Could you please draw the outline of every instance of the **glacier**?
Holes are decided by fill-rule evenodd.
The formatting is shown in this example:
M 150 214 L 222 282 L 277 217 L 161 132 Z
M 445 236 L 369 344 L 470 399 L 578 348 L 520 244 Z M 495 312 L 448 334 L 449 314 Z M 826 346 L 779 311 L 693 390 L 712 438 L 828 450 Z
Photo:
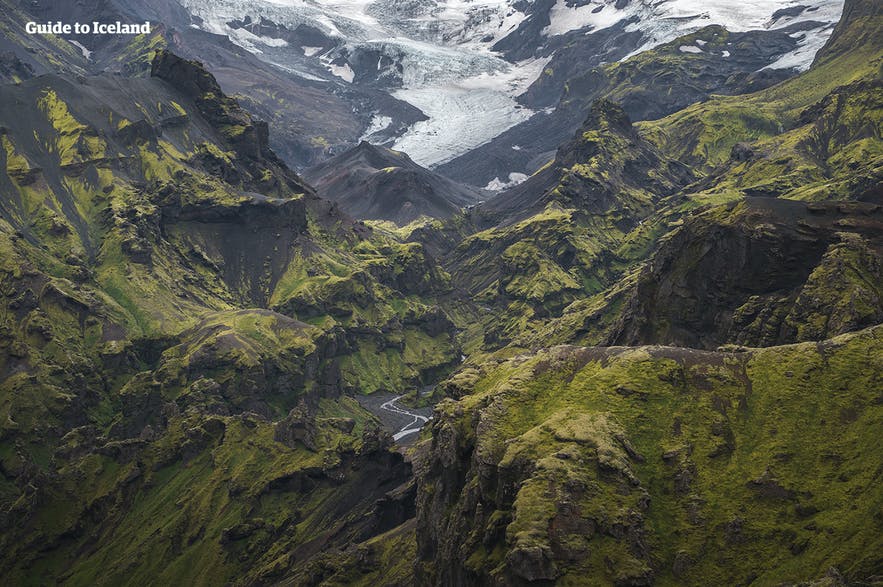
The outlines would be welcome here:
M 347 60 L 351 55 L 379 54 L 377 80 L 392 83 L 388 93 L 420 109 L 429 119 L 415 123 L 397 137 L 386 140 L 394 149 L 405 151 L 419 164 L 436 166 L 474 149 L 534 115 L 516 100 L 541 74 L 551 57 L 556 37 L 594 33 L 627 20 L 626 31 L 641 31 L 642 43 L 626 58 L 714 23 L 733 31 L 781 29 L 796 23 L 807 23 L 796 49 L 767 67 L 807 69 L 842 13 L 843 0 L 668 0 L 633 0 L 622 5 L 614 0 L 557 0 L 546 15 L 530 13 L 539 5 L 531 0 L 281 0 L 181 0 L 203 29 L 229 37 L 233 42 L 292 73 L 313 80 L 322 79 L 329 83 L 367 83 Z M 314 27 L 330 40 L 324 48 L 311 45 L 287 47 L 283 39 L 257 35 L 229 23 L 248 16 L 255 22 L 262 18 L 293 31 L 302 24 Z M 511 63 L 493 50 L 494 45 L 536 18 L 547 16 L 549 24 L 541 29 L 534 58 Z M 378 126 L 392 126 L 384 119 L 375 119 L 369 111 L 364 137 L 377 136 Z M 682 51 L 702 51 L 701 47 L 685 46 Z M 380 71 L 381 62 L 386 63 L 389 71 Z

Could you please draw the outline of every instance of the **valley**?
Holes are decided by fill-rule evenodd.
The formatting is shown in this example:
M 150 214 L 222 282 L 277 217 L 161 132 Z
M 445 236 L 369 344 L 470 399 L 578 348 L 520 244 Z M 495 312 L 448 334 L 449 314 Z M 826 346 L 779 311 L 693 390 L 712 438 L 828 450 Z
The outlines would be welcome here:
M 883 456 L 877 442 L 883 411 L 883 7 L 874 0 L 770 2 L 459 0 L 0 1 L 0 578 L 8 585 L 546 586 L 551 585 L 876 585 L 883 574 Z M 26 22 L 87 19 L 153 23 L 151 35 L 84 37 L 27 34 Z

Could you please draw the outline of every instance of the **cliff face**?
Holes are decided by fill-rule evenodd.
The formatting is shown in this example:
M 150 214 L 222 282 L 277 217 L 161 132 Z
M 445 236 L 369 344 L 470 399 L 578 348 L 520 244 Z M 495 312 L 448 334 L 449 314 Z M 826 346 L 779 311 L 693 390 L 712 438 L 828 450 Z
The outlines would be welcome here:
M 692 219 L 659 249 L 651 263 L 641 273 L 611 339 L 615 344 L 641 344 L 660 343 L 709 349 L 725 343 L 760 346 L 824 339 L 879 323 L 883 316 L 883 277 L 879 260 L 883 249 L 883 207 L 879 204 L 841 203 L 805 203 L 768 199 L 751 199 Z
M 395 153 L 364 145 L 315 172 L 322 189 L 352 204 L 367 185 L 370 209 L 396 213 L 396 189 L 429 186 L 422 204 L 452 216 L 400 227 L 355 221 L 293 173 L 268 147 L 268 127 L 246 114 L 203 66 L 144 44 L 132 66 L 153 52 L 152 77 L 39 75 L 0 86 L 0 575 L 11 584 L 570 585 L 872 584 L 883 574 L 879 434 L 883 413 L 883 230 L 880 56 L 877 4 L 852 1 L 827 52 L 810 71 L 750 95 L 714 96 L 653 122 L 633 123 L 624 107 L 603 99 L 579 109 L 584 123 L 541 172 L 490 201 L 453 214 L 463 193 Z M 706 60 L 663 59 L 671 48 L 605 70 L 624 101 L 641 99 L 636 85 L 677 64 L 677 76 L 714 82 Z M 426 431 L 408 448 L 397 445 L 366 406 L 399 405 L 438 403 Z M 19 75 L 34 64 L 0 59 L 1 74 Z M 721 31 L 703 30 L 717 52 L 728 37 Z
M 416 466 L 418 575 L 425 584 L 529 585 L 577 582 L 591 576 L 598 584 L 620 585 L 738 583 L 820 579 L 834 566 L 832 577 L 862 583 L 879 571 L 880 524 L 875 498 L 857 501 L 848 497 L 879 474 L 879 453 L 871 449 L 874 425 L 880 421 L 881 333 L 877 327 L 820 344 L 812 343 L 738 353 L 704 352 L 669 347 L 597 348 L 556 347 L 464 370 L 448 384 L 454 398 L 439 403 L 429 439 Z

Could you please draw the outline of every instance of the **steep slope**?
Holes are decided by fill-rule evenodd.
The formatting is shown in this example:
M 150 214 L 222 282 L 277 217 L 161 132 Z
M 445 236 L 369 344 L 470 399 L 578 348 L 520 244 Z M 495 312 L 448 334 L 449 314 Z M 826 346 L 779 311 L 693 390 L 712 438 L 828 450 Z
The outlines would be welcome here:
M 213 34 L 191 26 L 198 22 L 177 0 L 149 0 L 142 2 L 119 0 L 91 0 L 80 2 L 44 2 L 21 3 L 5 0 L 1 3 L 3 26 L 0 30 L 1 79 L 13 81 L 45 73 L 69 73 L 74 74 L 112 72 L 130 76 L 142 76 L 149 73 L 153 51 L 165 48 L 185 57 L 200 60 L 216 77 L 226 92 L 235 96 L 252 113 L 274 124 L 276 130 L 270 138 L 275 151 L 292 166 L 304 167 L 327 157 L 331 151 L 341 146 L 354 144 L 367 128 L 375 113 L 397 117 L 389 131 L 398 132 L 424 117 L 419 110 L 382 92 L 366 88 L 350 87 L 333 76 L 323 80 L 310 67 L 302 70 L 291 64 L 284 67 L 268 63 L 223 35 Z M 152 23 L 151 35 L 126 36 L 116 35 L 29 35 L 24 31 L 27 21 L 45 22 L 57 20 L 68 23 L 99 21 L 103 22 Z M 308 110 L 315 112 L 307 118 L 299 114 Z M 359 105 L 359 112 L 354 112 L 353 104 Z
M 515 345 L 529 349 L 541 344 L 661 344 L 713 349 L 721 345 L 767 346 L 824 339 L 877 324 L 883 319 L 883 278 L 880 263 L 882 228 L 880 203 L 806 203 L 768 198 L 750 198 L 718 207 L 687 217 L 682 225 L 661 239 L 650 261 L 601 294 L 574 303 L 563 310 L 560 316 L 515 339 Z
M 0 86 L 0 574 L 12 584 L 565 585 L 872 583 L 882 576 L 880 462 L 883 292 L 883 203 L 879 197 L 881 11 L 868 0 L 850 0 L 835 34 L 810 71 L 751 95 L 714 97 L 656 121 L 633 124 L 624 108 L 603 98 L 578 111 L 585 122 L 543 170 L 505 194 L 451 216 L 400 227 L 355 221 L 294 174 L 269 146 L 269 126 L 249 116 L 204 67 L 139 40 L 119 68 L 150 69 L 151 77 L 45 75 Z M 437 406 L 424 436 L 411 448 L 396 447 L 375 418 L 352 395 L 372 392 Z M 531 34 L 566 40 L 583 36 L 612 11 L 635 10 L 643 4 L 542 3 L 549 22 Z M 365 145 L 347 159 L 373 177 L 409 160 Z M 264 20 L 243 20 L 230 27 L 294 39 L 301 34 Z M 611 68 L 606 88 L 634 104 L 647 101 Z M 665 74 L 665 66 L 637 59 L 635 76 Z M 711 41 L 721 30 L 704 29 L 706 53 L 729 51 Z M 720 81 L 700 55 L 709 86 Z M 371 16 L 359 2 L 347 4 L 354 14 Z M 555 13 L 593 20 L 556 22 Z M 576 22 L 560 35 L 544 29 Z
M 410 469 L 376 419 L 348 395 L 379 390 L 402 392 L 443 375 L 459 358 L 453 323 L 437 304 L 447 288 L 446 278 L 417 244 L 402 244 L 350 219 L 304 184 L 267 146 L 267 125 L 249 117 L 198 63 L 158 51 L 149 78 L 42 76 L 1 88 L 0 227 L 2 302 L 0 361 L 0 507 L 4 527 L 0 570 L 13 583 L 118 584 L 128 582 L 257 582 L 285 576 L 295 563 L 381 535 L 413 515 Z
M 483 186 L 496 177 L 505 179 L 512 173 L 531 173 L 546 163 L 552 151 L 577 130 L 584 114 L 594 100 L 604 98 L 620 103 L 633 121 L 653 120 L 677 111 L 693 103 L 707 100 L 712 94 L 743 94 L 770 86 L 794 75 L 793 70 L 767 68 L 795 42 L 800 26 L 796 24 L 794 30 L 731 32 L 720 26 L 709 26 L 620 61 L 621 57 L 586 60 L 568 48 L 562 48 L 543 73 L 521 98 L 526 104 L 539 110 L 532 118 L 507 131 L 473 152 L 439 167 L 439 171 Z M 595 34 L 610 34 L 610 28 Z M 613 37 L 617 43 L 621 41 L 621 35 Z
M 881 420 L 881 326 L 828 341 L 736 353 L 705 352 L 669 347 L 599 348 L 555 347 L 464 370 L 447 384 L 453 398 L 438 404 L 431 434 L 418 463 L 418 573 L 425 584 L 571 584 L 591 578 L 593 584 L 606 585 L 781 583 L 826 580 L 828 584 L 871 584 L 881 571 L 881 456 L 874 439 Z
M 305 177 L 315 188 L 320 195 L 337 203 L 343 211 L 358 219 L 388 220 L 403 226 L 422 217 L 437 218 L 447 218 L 457 213 L 463 208 L 477 202 L 481 196 L 477 191 L 449 180 L 414 163 L 406 154 L 373 145 L 363 141 L 358 146 L 335 157 L 305 172 Z
M 602 291 L 617 282 L 624 271 L 648 253 L 646 242 L 664 227 L 642 223 L 667 196 L 694 180 L 690 169 L 669 158 L 638 134 L 621 107 L 606 101 L 597 101 L 574 139 L 560 148 L 553 163 L 522 184 L 470 210 L 465 217 L 480 230 L 464 238 L 442 260 L 455 285 L 469 293 L 490 310 L 483 318 L 485 342 L 491 346 L 505 344 L 534 321 L 545 321 L 577 299 Z M 434 239 L 431 229 L 411 237 Z
M 854 34 L 867 42 L 835 56 L 793 79 L 747 96 L 716 97 L 656 121 L 628 125 L 626 114 L 602 100 L 595 103 L 583 129 L 558 151 L 554 160 L 523 183 L 504 192 L 441 227 L 424 227 L 410 237 L 447 252 L 442 258 L 455 283 L 487 304 L 483 333 L 487 350 L 512 341 L 532 348 L 548 340 L 596 344 L 619 339 L 611 334 L 640 266 L 653 256 L 659 238 L 678 228 L 686 218 L 705 207 L 755 196 L 810 200 L 860 200 L 878 203 L 880 190 L 881 96 L 877 69 L 882 55 L 878 38 Z M 847 20 L 839 30 L 879 30 L 880 15 Z M 774 344 L 795 339 L 755 333 L 744 339 Z M 716 302 L 701 298 L 701 292 L 688 292 L 699 308 L 716 308 Z M 519 262 L 506 263 L 516 252 L 506 253 L 515 244 L 528 251 Z M 695 338 L 643 339 L 643 341 L 700 344 Z M 807 276 L 816 268 L 817 257 L 799 260 Z M 739 338 L 721 333 L 711 336 L 710 346 Z M 632 318 L 653 321 L 657 316 L 638 312 Z M 775 221 L 792 225 L 802 214 L 788 221 L 787 214 Z M 798 225 L 788 229 L 798 235 L 805 229 Z M 779 246 L 786 246 L 792 237 L 783 235 Z M 695 242 L 699 249 L 708 246 L 700 237 Z
M 879 261 L 883 256 L 883 205 L 820 204 L 810 205 L 780 200 L 750 199 L 737 205 L 714 210 L 687 223 L 660 247 L 651 264 L 641 273 L 611 340 L 631 344 L 663 341 L 667 344 L 706 348 L 729 342 L 751 346 L 764 346 L 806 340 L 818 340 L 879 323 L 883 318 L 883 272 Z
M 878 3 L 856 0 L 847 3 L 844 18 L 838 25 L 838 32 L 820 52 L 815 66 L 807 72 L 774 87 L 743 97 L 717 96 L 707 102 L 695 105 L 660 120 L 641 124 L 642 130 L 653 136 L 660 147 L 694 166 L 712 170 L 726 164 L 725 174 L 737 174 L 745 168 L 755 167 L 768 175 L 768 181 L 780 175 L 791 176 L 800 183 L 823 183 L 819 174 L 831 174 L 837 167 L 850 169 L 856 164 L 867 168 L 858 170 L 857 176 L 878 174 L 879 155 L 872 147 L 879 140 L 881 126 L 880 65 L 882 51 L 883 15 Z M 758 149 L 734 152 L 733 147 L 739 143 L 756 143 Z M 727 181 L 715 177 L 714 182 L 727 185 Z M 848 194 L 837 193 L 836 197 L 856 197 Z

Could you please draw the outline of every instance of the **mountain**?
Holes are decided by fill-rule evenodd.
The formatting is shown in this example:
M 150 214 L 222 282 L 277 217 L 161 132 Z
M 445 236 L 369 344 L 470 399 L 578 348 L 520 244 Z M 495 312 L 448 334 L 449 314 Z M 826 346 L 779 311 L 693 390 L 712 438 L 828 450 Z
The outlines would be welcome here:
M 375 536 L 407 518 L 410 468 L 376 420 L 346 390 L 396 390 L 436 378 L 458 361 L 452 323 L 434 299 L 447 290 L 446 279 L 416 244 L 403 244 L 376 234 L 319 197 L 268 148 L 267 124 L 250 118 L 199 64 L 159 50 L 149 78 L 41 76 L 0 88 L 2 196 L 0 229 L 4 309 L 2 327 L 2 498 L 3 534 L 3 575 L 18 584 L 66 577 L 71 582 L 226 581 L 234 576 L 271 577 L 286 572 L 275 551 L 283 534 L 300 561 L 321 549 Z M 151 562 L 132 572 L 131 556 Z M 163 510 L 174 500 L 180 504 L 177 515 Z M 243 549 L 247 541 L 260 539 L 263 547 Z M 149 542 L 149 555 L 134 554 Z M 330 532 L 326 519 L 339 520 Z
M 604 585 L 779 583 L 795 581 L 834 585 L 871 583 L 880 570 L 879 491 L 865 492 L 879 477 L 880 456 L 871 443 L 879 420 L 880 326 L 824 342 L 734 352 L 709 352 L 662 346 L 589 348 L 561 346 L 521 354 L 467 369 L 449 383 L 454 396 L 438 406 L 428 447 L 417 469 L 417 573 L 422 584 L 564 584 L 590 579 Z M 862 497 L 856 500 L 842 498 L 851 492 Z
M 13 585 L 570 585 L 873 585 L 883 575 L 879 429 L 883 419 L 883 148 L 883 11 L 876 0 L 852 0 L 841 5 L 703 4 L 704 19 L 691 2 L 321 2 L 15 2 L 3 4 L 0 125 L 0 576 Z M 102 18 L 167 19 L 152 37 L 77 40 L 19 34 L 27 18 L 86 18 L 90 9 Z M 519 145 L 541 166 L 528 176 L 500 177 L 509 161 L 473 148 L 518 119 L 567 121 Z M 442 160 L 466 152 L 499 192 L 489 198 L 420 165 L 422 158 L 358 140 L 370 126 L 386 145 L 400 140 Z M 304 161 L 333 156 L 300 175 L 285 161 L 295 153 Z M 335 132 L 313 149 L 307 127 Z M 422 115 L 403 99 L 441 106 Z M 527 100 L 550 110 L 539 119 Z
M 376 1 L 340 2 L 267 2 L 260 0 L 227 0 L 223 2 L 188 0 L 183 3 L 200 29 L 225 36 L 260 59 L 307 79 L 351 90 L 375 89 L 420 110 L 426 119 L 410 118 L 403 106 L 354 101 L 355 111 L 366 121 L 361 139 L 403 151 L 421 165 L 436 167 L 451 179 L 479 186 L 502 186 L 541 167 L 549 154 L 578 128 L 591 97 L 583 98 L 586 89 L 599 86 L 597 79 L 609 65 L 662 45 L 665 60 L 681 60 L 695 72 L 681 72 L 678 66 L 668 67 L 664 81 L 676 87 L 676 94 L 659 107 L 652 106 L 658 95 L 647 83 L 659 75 L 648 70 L 635 84 L 646 93 L 642 101 L 651 111 L 626 106 L 635 119 L 667 114 L 713 93 L 736 93 L 772 84 L 808 66 L 840 16 L 842 2 L 806 2 L 796 6 L 755 3 L 737 7 L 720 1 L 699 7 L 687 0 L 659 3 L 632 1 L 517 2 L 510 0 L 399 2 Z M 718 24 L 717 32 L 672 44 L 677 38 L 706 28 Z M 338 136 L 326 138 L 340 153 Z M 468 155 L 477 148 L 479 157 Z
M 468 205 L 475 204 L 481 196 L 479 192 L 434 173 L 414 163 L 406 154 L 370 144 L 363 141 L 358 146 L 308 170 L 303 176 L 315 187 L 319 194 L 337 203 L 342 210 L 356 218 L 363 219 L 388 220 L 400 225 L 405 225 L 422 217 L 437 218 L 449 218 Z
M 374 110 L 395 112 L 399 123 L 406 126 L 425 117 L 416 108 L 392 98 L 388 93 L 351 87 L 347 84 L 306 74 L 297 75 L 297 70 L 268 63 L 224 36 L 204 31 L 194 26 L 194 16 L 175 0 L 151 0 L 144 2 L 128 2 L 121 0 L 93 0 L 71 4 L 49 1 L 22 3 L 3 0 L 5 27 L 0 39 L 0 47 L 9 63 L 0 72 L 10 70 L 4 79 L 21 79 L 49 72 L 63 72 L 73 74 L 111 72 L 131 76 L 143 76 L 149 74 L 152 51 L 167 47 L 182 56 L 200 61 L 210 69 L 228 94 L 235 95 L 250 112 L 273 123 L 277 129 L 271 138 L 275 150 L 293 167 L 305 167 L 327 157 L 333 145 L 353 144 L 370 122 Z M 25 34 L 24 27 L 27 21 L 56 21 L 68 22 L 116 21 L 154 24 L 151 35 L 129 38 L 112 35 L 73 35 L 62 37 Z M 315 108 L 313 115 L 306 117 L 295 114 Z
M 162 46 L 206 64 L 229 94 L 236 96 L 250 112 L 275 124 L 272 147 L 293 167 L 304 170 L 365 140 L 408 153 L 418 164 L 433 167 L 458 182 L 500 189 L 539 169 L 579 126 L 591 99 L 625 91 L 634 95 L 632 100 L 617 97 L 635 120 L 662 116 L 713 93 L 738 93 L 772 84 L 808 66 L 839 16 L 842 3 L 811 2 L 779 9 L 754 4 L 736 9 L 719 2 L 700 10 L 685 0 L 660 4 L 645 2 L 518 2 L 496 0 L 468 3 L 441 1 L 406 3 L 374 1 L 317 3 L 232 0 L 217 2 L 162 0 L 134 3 L 121 0 L 90 0 L 73 4 L 50 1 L 19 3 L 7 0 L 8 32 L 1 41 L 17 60 L 30 65 L 15 76 L 54 71 L 71 63 L 72 73 L 118 71 L 134 76 L 149 69 L 149 51 Z M 152 38 L 129 41 L 108 35 L 76 35 L 49 41 L 18 32 L 27 20 L 87 21 L 93 19 L 156 23 Z M 662 47 L 658 65 L 629 61 L 643 71 L 609 76 L 608 67 L 653 47 Z M 676 88 L 659 106 L 651 81 L 656 78 Z M 676 39 L 709 27 L 718 25 L 695 38 Z M 666 67 L 671 59 L 684 61 L 684 66 Z M 291 114 L 308 111 L 318 105 L 311 117 Z M 17 72 L 16 60 L 4 68 Z M 668 67 L 665 77 L 653 68 Z

